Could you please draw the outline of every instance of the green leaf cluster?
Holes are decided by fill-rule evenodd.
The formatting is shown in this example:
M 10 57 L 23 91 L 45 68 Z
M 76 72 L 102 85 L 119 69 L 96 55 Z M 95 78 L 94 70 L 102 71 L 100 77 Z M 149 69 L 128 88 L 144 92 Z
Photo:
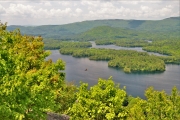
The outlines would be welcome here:
M 180 91 L 175 87 L 172 88 L 172 92 L 170 95 L 166 93 L 163 91 L 157 91 L 152 87 L 148 88 L 145 92 L 146 99 L 142 99 L 138 97 L 136 97 L 128 96 L 125 90 L 125 88 L 121 89 L 120 90 L 119 85 L 118 85 L 113 82 L 112 77 L 107 80 L 101 79 L 98 80 L 98 84 L 93 86 L 88 89 L 88 84 L 86 83 L 81 83 L 81 84 L 76 94 L 77 95 L 76 100 L 73 105 L 69 108 L 67 113 L 71 116 L 71 120 L 126 120 L 179 120 L 180 118 Z
M 98 84 L 90 88 L 90 90 L 88 90 L 88 84 L 82 83 L 78 89 L 77 95 L 77 99 L 75 103 L 73 104 L 72 108 L 69 109 L 68 114 L 70 114 L 72 116 L 72 120 L 85 120 L 83 119 L 90 120 L 94 119 L 97 120 L 101 120 L 105 119 L 109 120 L 116 119 L 122 119 L 126 117 L 127 113 L 127 112 L 125 109 L 126 95 L 127 97 L 125 90 L 123 90 L 119 89 L 119 85 L 115 85 L 113 81 L 109 79 L 108 81 L 101 79 L 99 79 Z
M 173 86 L 171 95 L 166 94 L 165 91 L 155 91 L 152 86 L 145 91 L 145 95 L 147 99 L 148 100 L 143 100 L 139 98 L 131 98 L 130 102 L 129 100 L 128 110 L 129 108 L 128 119 L 131 120 L 150 120 L 148 119 L 155 120 L 176 120 L 180 119 L 180 111 L 179 106 L 180 108 L 180 101 L 179 103 L 180 97 L 180 93 L 175 86 L 174 88 Z
M 59 70 L 65 70 L 65 64 L 62 60 L 58 60 L 56 63 L 52 63 L 52 60 L 45 61 L 45 59 L 49 54 L 49 52 L 44 51 L 44 45 L 42 41 L 42 37 L 37 37 L 22 35 L 18 29 L 13 31 L 9 32 L 5 29 L 5 25 L 1 23 L 0 32 L 0 120 L 11 120 L 34 119 L 45 119 L 47 111 L 54 111 L 60 107 L 56 104 L 55 100 L 57 99 L 57 95 L 56 91 L 64 84 L 64 78 L 65 78 L 64 74 L 59 72 Z

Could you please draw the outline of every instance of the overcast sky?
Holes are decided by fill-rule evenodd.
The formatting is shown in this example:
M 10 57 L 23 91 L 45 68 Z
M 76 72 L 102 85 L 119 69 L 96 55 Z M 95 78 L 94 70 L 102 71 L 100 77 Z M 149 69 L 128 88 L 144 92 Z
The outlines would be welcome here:
M 57 24 L 64 24 L 83 21 L 87 20 L 106 19 L 134 19 L 143 20 L 141 19 L 150 20 L 158 20 L 166 18 L 175 16 L 179 16 L 180 12 L 179 8 L 180 4 L 179 0 L 138 0 L 134 1 L 130 0 L 76 0 L 78 1 L 72 0 L 73 1 L 68 0 L 64 1 L 60 0 L 53 1 L 43 0 L 20 0 L 22 1 L 16 0 L 0 0 L 0 18 L 1 22 L 8 22 L 8 25 L 34 25 Z

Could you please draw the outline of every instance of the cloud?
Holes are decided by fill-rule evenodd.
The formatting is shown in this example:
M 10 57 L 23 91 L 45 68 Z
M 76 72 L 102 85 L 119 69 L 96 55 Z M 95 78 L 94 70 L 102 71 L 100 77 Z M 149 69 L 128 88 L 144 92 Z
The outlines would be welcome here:
M 69 1 L 62 1 L 58 2 L 60 5 L 65 6 L 70 6 L 71 4 L 71 2 Z
M 130 3 L 133 4 L 133 6 L 129 5 L 124 6 L 122 3 L 127 4 L 131 2 L 129 1 L 118 1 L 119 5 L 108 1 L 109 2 L 104 2 L 98 5 L 99 6 L 98 8 L 94 7 L 89 7 L 89 16 L 92 18 L 100 19 L 101 18 L 106 19 L 110 18 L 115 19 L 152 19 L 159 19 L 163 17 L 164 18 L 172 16 L 173 12 L 173 8 L 171 4 L 166 5 L 167 3 L 163 5 L 158 5 L 153 3 L 158 3 L 163 1 L 156 1 L 158 2 L 152 1 L 150 1 L 150 4 L 155 4 L 153 5 L 146 4 L 148 3 L 144 1 L 134 1 Z M 91 2 L 83 2 L 91 5 L 93 3 Z M 138 7 L 132 7 L 135 5 L 138 5 Z M 142 3 L 139 5 L 137 4 Z
M 166 16 L 167 14 L 171 14 L 172 12 L 172 10 L 166 7 L 161 9 L 160 8 L 159 12 L 161 16 Z
M 5 9 L 0 3 L 0 14 L 1 14 L 5 13 Z
M 47 6 L 52 6 L 50 2 L 45 2 L 44 5 Z
M 72 11 L 71 8 L 59 9 L 50 8 L 52 9 L 43 8 L 39 8 L 34 6 L 29 5 L 17 4 L 10 4 L 9 8 L 5 10 L 8 12 L 6 12 L 6 16 L 11 16 L 11 17 L 15 16 L 19 17 L 38 18 L 45 18 L 56 17 L 66 15 L 70 13 Z M 47 2 L 43 5 L 47 6 L 47 5 L 49 6 L 52 5 Z M 0 5 L 0 9 L 1 11 L 1 7 Z
M 36 14 L 35 12 L 33 16 L 35 17 L 33 18 L 37 17 L 41 19 L 42 18 L 43 19 L 44 18 L 48 18 L 55 19 L 59 17 L 62 17 L 66 15 L 71 13 L 72 9 L 71 11 L 71 8 L 61 9 L 49 9 L 51 10 L 44 9 L 40 8 L 42 9 L 38 9 L 36 12 Z
M 126 4 L 131 4 L 136 5 L 140 2 L 142 1 L 119 1 L 119 3 Z
M 10 4 L 9 8 L 5 10 L 8 11 L 6 13 L 8 17 L 9 15 L 12 16 L 29 16 L 33 13 L 35 12 L 34 7 L 29 5 L 17 4 Z
M 119 3 L 129 5 L 137 5 L 146 3 L 151 4 L 158 4 L 162 3 L 162 0 L 122 0 L 118 1 Z
M 112 8 L 116 7 L 112 4 L 114 3 L 108 2 L 104 2 L 106 3 L 102 3 L 101 6 L 101 7 L 106 8 Z
M 82 13 L 82 10 L 79 8 L 78 7 L 75 11 L 78 13 Z
M 150 7 L 146 6 L 142 6 L 140 7 L 143 12 L 150 12 L 152 9 Z
M 23 24 L 27 24 L 28 21 L 30 25 L 31 24 L 61 24 L 86 20 L 105 19 L 150 19 L 148 20 L 162 19 L 173 16 L 178 16 L 179 14 L 179 2 L 174 0 L 175 1 L 151 0 L 131 0 L 133 1 L 127 0 L 102 0 L 92 1 L 88 0 L 84 1 L 84 0 L 73 1 L 67 0 L 69 1 L 47 1 L 49 0 L 43 1 L 39 0 L 35 2 L 29 1 L 9 1 L 4 2 L 0 1 L 0 14 L 1 20 L 9 22 L 11 24 L 16 24 L 18 23 Z
M 101 2 L 97 1 L 81 1 L 81 5 L 91 7 L 98 7 Z

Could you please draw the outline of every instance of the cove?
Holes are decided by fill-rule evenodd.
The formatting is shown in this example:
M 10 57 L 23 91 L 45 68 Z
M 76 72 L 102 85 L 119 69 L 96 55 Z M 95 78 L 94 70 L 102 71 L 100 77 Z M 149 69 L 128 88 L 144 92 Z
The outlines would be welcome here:
M 122 50 L 134 50 L 140 52 L 147 52 L 149 54 L 151 54 L 159 56 L 166 56 L 168 55 L 158 54 L 160 53 L 149 52 L 143 50 L 142 47 L 124 47 L 113 45 L 96 45 L 95 41 L 90 41 L 91 45 L 92 43 L 92 48 L 104 48 L 109 49 Z
M 138 96 L 142 98 L 146 98 L 144 96 L 144 92 L 149 86 L 153 86 L 155 90 L 164 90 L 168 93 L 170 93 L 173 86 L 176 86 L 179 90 L 180 88 L 180 65 L 166 65 L 166 71 L 162 73 L 134 73 L 128 74 L 124 73 L 121 69 L 109 68 L 108 65 L 107 61 L 94 61 L 90 60 L 87 58 L 75 58 L 69 55 L 63 55 L 59 53 L 59 50 L 51 50 L 51 55 L 45 59 L 51 59 L 55 62 L 57 59 L 61 59 L 65 61 L 66 63 L 66 68 L 64 72 L 66 73 L 66 80 L 74 82 L 74 84 L 79 85 L 80 81 L 88 83 L 90 87 L 96 84 L 97 84 L 98 78 L 108 79 L 111 75 L 112 76 L 115 83 L 120 83 L 120 88 L 123 88 L 123 86 L 126 86 L 126 89 L 127 93 L 135 97 Z M 102 46 L 95 46 L 98 47 L 104 47 Z M 135 48 L 139 50 L 141 49 L 139 48 Z M 127 48 L 130 49 L 134 49 L 132 48 Z M 105 47 L 108 48 L 108 46 Z M 119 46 L 114 46 L 117 47 Z

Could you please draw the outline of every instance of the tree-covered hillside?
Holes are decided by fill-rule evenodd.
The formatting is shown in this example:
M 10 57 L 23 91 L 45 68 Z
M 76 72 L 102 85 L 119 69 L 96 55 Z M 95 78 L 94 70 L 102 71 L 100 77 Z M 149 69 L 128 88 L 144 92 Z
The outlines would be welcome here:
M 94 28 L 93 28 L 87 31 L 77 35 L 73 38 L 76 40 L 101 40 L 101 39 L 106 40 L 118 39 L 125 38 L 132 38 L 137 36 L 141 34 L 133 30 L 128 29 L 116 28 L 108 26 L 99 26 Z
M 180 30 L 180 17 L 173 17 L 162 20 L 123 20 L 119 19 L 101 20 L 97 20 L 78 22 L 69 24 L 61 25 L 52 25 L 32 26 L 22 26 L 12 25 L 7 27 L 7 30 L 13 30 L 17 28 L 21 29 L 22 33 L 22 34 L 35 35 L 40 35 L 47 39 L 49 38 L 56 39 L 73 39 L 75 35 L 89 30 L 95 27 L 102 26 L 106 26 L 132 29 L 137 31 L 145 31 L 151 33 L 155 33 L 160 32 L 160 33 L 164 32 L 169 33 L 172 35 L 177 35 L 179 30 Z

